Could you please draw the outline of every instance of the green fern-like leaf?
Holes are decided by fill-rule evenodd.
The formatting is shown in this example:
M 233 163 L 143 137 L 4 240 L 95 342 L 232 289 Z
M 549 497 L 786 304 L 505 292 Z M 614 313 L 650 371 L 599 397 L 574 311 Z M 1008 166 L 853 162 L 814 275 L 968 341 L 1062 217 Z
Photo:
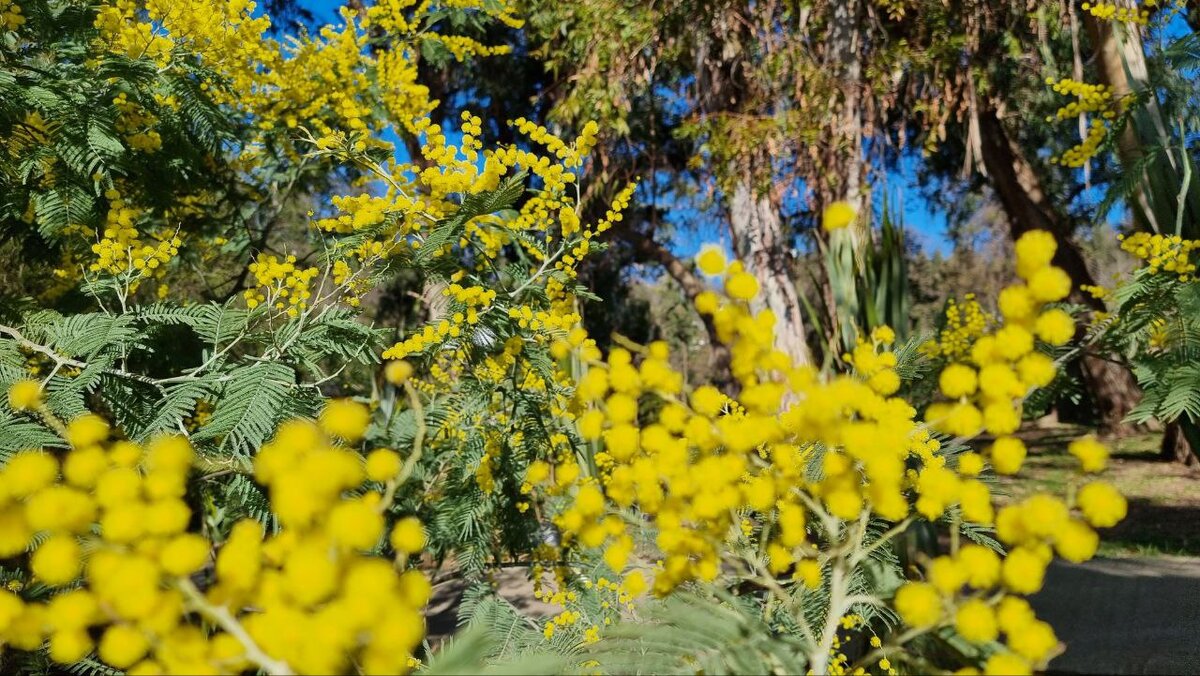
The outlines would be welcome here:
M 196 441 L 220 440 L 220 448 L 248 455 L 272 434 L 281 417 L 281 411 L 288 410 L 287 401 L 294 389 L 296 374 L 292 368 L 279 362 L 258 362 L 251 366 L 235 370 L 227 376 L 228 381 L 221 391 L 209 422 L 191 437 Z

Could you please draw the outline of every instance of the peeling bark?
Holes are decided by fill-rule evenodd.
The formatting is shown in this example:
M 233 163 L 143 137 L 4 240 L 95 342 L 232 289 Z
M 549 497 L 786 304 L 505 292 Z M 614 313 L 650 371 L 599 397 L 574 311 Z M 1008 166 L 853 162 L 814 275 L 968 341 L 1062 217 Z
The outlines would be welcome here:
M 1133 93 L 1135 83 L 1139 89 L 1147 86 L 1149 78 L 1141 36 L 1135 28 L 1125 27 L 1120 28 L 1113 22 L 1099 19 L 1086 12 L 1084 18 L 1097 60 L 1101 82 L 1111 89 L 1114 100 L 1119 100 Z M 1137 207 L 1132 210 L 1140 228 L 1152 232 L 1163 232 L 1166 224 L 1158 222 L 1158 213 L 1151 204 L 1152 188 L 1149 178 L 1143 170 L 1133 199 Z M 1136 124 L 1131 123 L 1126 125 L 1117 140 L 1117 153 L 1123 166 L 1127 168 L 1139 167 L 1144 155 Z M 1165 146 L 1170 146 L 1170 138 L 1156 100 L 1152 97 L 1145 103 L 1145 110 L 1154 127 L 1154 133 Z M 1123 31 L 1123 35 L 1118 35 L 1117 30 Z
M 767 195 L 757 195 L 747 180 L 737 182 L 729 198 L 728 210 L 735 249 L 749 271 L 760 283 L 760 293 L 755 302 L 759 309 L 770 309 L 775 316 L 775 347 L 788 355 L 798 365 L 809 365 L 813 361 L 807 344 L 801 304 L 791 272 L 791 239 L 786 235 L 778 209 Z

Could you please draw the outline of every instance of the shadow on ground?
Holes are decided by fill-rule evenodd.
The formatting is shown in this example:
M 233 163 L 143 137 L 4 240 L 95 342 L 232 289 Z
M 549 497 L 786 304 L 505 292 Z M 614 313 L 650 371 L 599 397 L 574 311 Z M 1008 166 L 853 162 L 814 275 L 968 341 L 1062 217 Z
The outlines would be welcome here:
M 1200 507 L 1189 505 L 1165 505 L 1148 498 L 1131 498 L 1129 502 L 1129 516 L 1117 526 L 1102 532 L 1103 541 L 1120 543 L 1122 547 L 1137 553 L 1157 552 L 1179 556 L 1200 556 Z
M 1161 558 L 1156 560 L 1136 559 L 1099 559 L 1080 565 L 1055 562 L 1048 571 L 1044 590 L 1031 600 L 1040 617 L 1050 623 L 1068 650 L 1050 664 L 1050 671 L 1060 673 L 1137 674 L 1200 673 L 1200 643 L 1197 639 L 1197 629 L 1200 625 L 1200 559 Z
M 426 610 L 427 640 L 435 646 L 456 632 L 458 619 L 458 612 L 467 583 L 461 576 L 451 575 L 434 583 L 433 595 Z M 545 619 L 563 610 L 559 607 L 545 603 L 534 597 L 533 585 L 528 576 L 528 567 L 514 566 L 500 569 L 493 574 L 493 583 L 498 594 L 508 601 L 524 615 L 537 620 Z

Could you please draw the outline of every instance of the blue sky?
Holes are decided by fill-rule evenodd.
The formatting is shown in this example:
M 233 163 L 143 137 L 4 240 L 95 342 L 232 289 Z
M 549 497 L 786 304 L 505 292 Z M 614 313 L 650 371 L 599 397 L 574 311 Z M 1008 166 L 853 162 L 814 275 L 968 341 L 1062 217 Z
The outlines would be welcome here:
M 919 159 L 914 155 L 903 159 L 896 170 L 890 170 L 872 186 L 874 207 L 879 212 L 885 199 L 891 210 L 900 212 L 903 225 L 910 237 L 928 251 L 948 251 L 950 244 L 947 235 L 947 214 L 933 203 L 925 199 L 921 187 L 915 184 Z M 671 221 L 676 227 L 671 245 L 678 255 L 686 255 L 694 252 L 704 242 L 727 239 L 719 229 L 720 215 L 706 213 L 690 207 L 678 199 L 671 204 Z M 311 12 L 318 24 L 340 21 L 336 10 L 345 4 L 344 0 L 297 0 L 298 4 Z M 1179 15 L 1175 15 L 1169 23 L 1155 34 L 1156 39 L 1171 40 L 1189 33 L 1190 29 Z M 1124 217 L 1124 209 L 1119 205 L 1107 216 L 1110 224 L 1117 225 Z M 1099 202 L 1102 196 L 1097 188 L 1082 195 L 1081 199 L 1094 204 Z M 638 191 L 642 197 L 648 197 L 648 191 Z M 447 130 L 450 141 L 454 142 L 451 130 Z
M 948 250 L 946 214 L 922 198 L 920 188 L 914 184 L 916 173 L 912 169 L 914 161 L 906 160 L 901 163 L 899 171 L 889 171 L 885 180 L 873 186 L 876 209 L 880 208 L 885 195 L 892 209 L 899 207 L 904 225 L 912 237 L 927 250 Z M 691 254 L 704 242 L 722 240 L 712 216 L 690 208 L 675 208 L 672 219 L 679 225 L 671 246 L 679 255 Z M 318 23 L 329 23 L 339 20 L 336 10 L 345 3 L 338 0 L 299 0 L 299 4 L 313 14 Z

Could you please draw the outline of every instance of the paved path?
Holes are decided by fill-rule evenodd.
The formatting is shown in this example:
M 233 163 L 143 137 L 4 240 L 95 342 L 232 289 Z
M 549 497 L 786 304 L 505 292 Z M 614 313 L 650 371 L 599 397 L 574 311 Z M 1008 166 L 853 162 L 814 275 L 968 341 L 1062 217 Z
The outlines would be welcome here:
M 1140 674 L 1200 674 L 1200 558 L 1163 558 L 1159 559 L 1099 559 L 1079 565 L 1056 562 L 1048 572 L 1044 591 L 1031 600 L 1039 615 L 1053 625 L 1058 636 L 1067 646 L 1067 652 L 1051 662 L 1050 671 L 1061 673 Z

